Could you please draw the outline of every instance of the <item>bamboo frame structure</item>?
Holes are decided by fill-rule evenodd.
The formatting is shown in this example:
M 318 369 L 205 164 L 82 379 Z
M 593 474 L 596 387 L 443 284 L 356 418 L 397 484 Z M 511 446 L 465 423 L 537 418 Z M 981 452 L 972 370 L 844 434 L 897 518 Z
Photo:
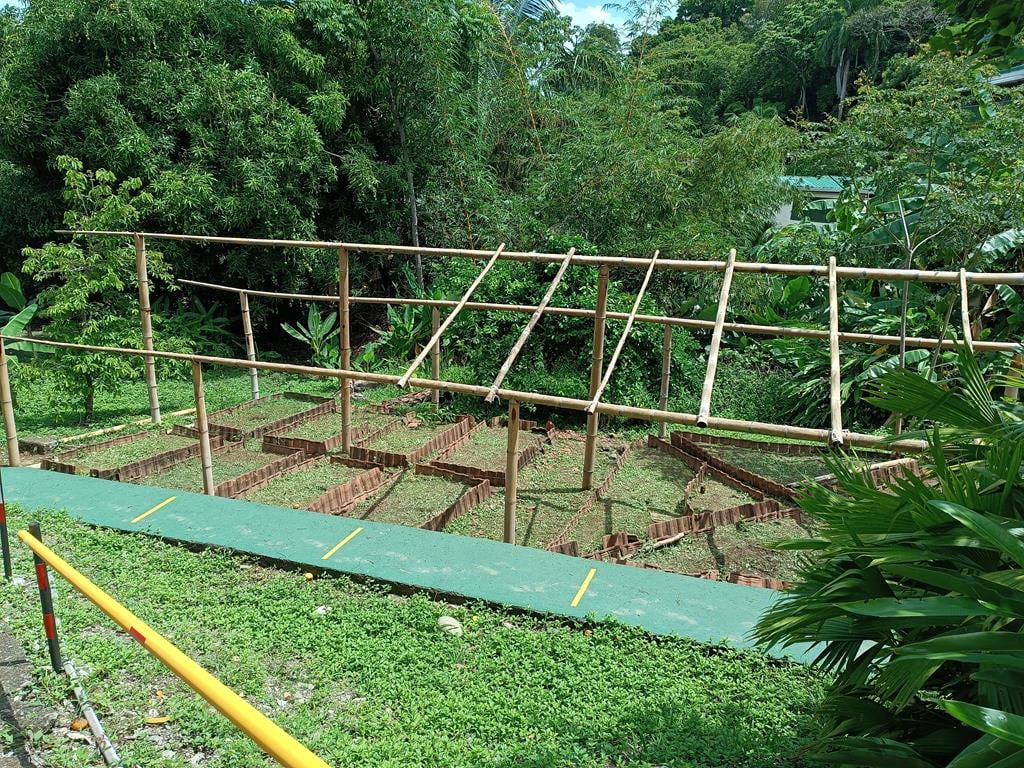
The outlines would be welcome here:
M 431 348 L 431 377 L 436 380 L 440 380 L 440 359 L 441 341 L 439 336 Z M 440 309 L 435 306 L 431 308 L 432 322 L 432 336 L 437 336 L 440 325 Z M 432 391 L 432 401 L 435 409 L 439 409 L 440 397 L 440 390 L 436 389 Z
M 350 315 L 349 305 L 350 297 L 349 274 L 349 251 L 343 247 L 338 250 L 339 264 L 339 332 L 340 345 L 339 364 L 341 369 L 349 370 L 351 366 Z M 352 381 L 348 379 L 341 382 L 342 398 L 342 450 L 347 454 L 352 447 L 351 424 L 352 396 Z
M 665 325 L 663 331 L 662 364 L 659 401 L 659 408 L 663 411 L 667 409 L 669 393 L 671 364 L 672 342 L 672 325 Z M 658 435 L 661 439 L 665 439 L 667 432 L 667 425 L 665 421 L 659 422 Z
M 504 498 L 504 514 L 503 539 L 505 543 L 515 544 L 517 523 L 516 517 L 517 503 L 520 415 L 519 402 L 512 398 L 508 405 L 508 411 L 506 463 Z
M 136 266 L 143 348 L 152 352 L 154 345 L 152 327 L 152 313 L 150 301 L 147 259 L 145 241 L 144 237 L 134 233 L 133 238 L 136 255 Z M 145 362 L 145 368 L 151 419 L 154 424 L 159 424 L 161 420 L 160 408 L 154 358 L 147 358 Z
M 842 446 L 843 440 L 841 405 L 841 375 L 839 343 L 838 337 L 839 327 L 839 315 L 837 279 L 836 275 L 837 263 L 834 254 L 829 260 L 828 294 L 829 298 L 830 370 L 830 411 L 831 427 L 830 442 L 835 446 Z
M 200 361 L 193 359 L 191 363 L 194 395 L 196 407 L 196 425 L 199 438 L 204 491 L 205 495 L 215 495 L 215 486 L 212 471 L 212 453 L 209 435 L 209 430 L 203 380 L 202 365 Z
M 605 264 L 598 268 L 598 283 L 595 309 L 589 396 L 593 401 L 599 387 L 603 372 L 603 355 L 609 281 L 609 269 Z M 596 411 L 587 414 L 587 426 L 582 484 L 582 490 L 591 490 L 593 483 L 593 472 L 596 456 L 596 444 L 600 417 Z
M 256 361 L 256 352 L 247 292 L 243 291 L 239 293 L 240 306 L 247 359 L 251 361 Z M 254 400 L 260 398 L 259 379 L 259 371 L 254 367 L 249 369 L 251 395 Z
M 656 263 L 660 253 L 657 249 L 650 260 L 648 268 L 640 287 L 624 328 L 599 385 L 592 397 L 591 403 L 587 406 L 587 413 L 594 413 L 603 393 L 609 382 L 620 355 L 623 349 L 633 325 L 641 302 L 645 294 Z
M 974 344 L 970 322 L 969 303 L 969 295 L 965 269 L 961 268 L 959 272 L 960 304 L 962 328 L 963 328 L 963 340 L 972 351 L 974 350 Z
M 723 330 L 723 326 L 725 322 L 736 258 L 736 252 L 733 248 L 729 254 L 723 278 L 709 352 L 708 360 L 698 413 L 698 426 L 706 426 L 707 420 L 710 415 L 711 400 L 717 371 L 717 366 Z
M 416 371 L 429 353 L 430 347 L 441 339 L 444 333 L 457 317 L 476 289 L 504 251 L 505 246 L 503 242 L 490 257 L 485 266 L 478 274 L 460 300 L 425 347 L 420 352 L 406 371 L 398 380 L 397 385 L 402 388 L 407 386 L 410 378 Z
M 499 388 L 522 349 L 531 333 L 547 307 L 569 266 L 576 249 L 571 248 L 557 271 L 540 303 L 531 316 L 493 381 L 488 395 L 484 400 L 490 404 L 495 398 Z
M 12 467 L 20 466 L 20 449 L 17 434 L 16 422 L 13 407 L 13 400 L 9 377 L 7 361 L 7 355 L 3 337 L 0 337 L 0 406 L 2 410 L 8 453 L 8 465 Z

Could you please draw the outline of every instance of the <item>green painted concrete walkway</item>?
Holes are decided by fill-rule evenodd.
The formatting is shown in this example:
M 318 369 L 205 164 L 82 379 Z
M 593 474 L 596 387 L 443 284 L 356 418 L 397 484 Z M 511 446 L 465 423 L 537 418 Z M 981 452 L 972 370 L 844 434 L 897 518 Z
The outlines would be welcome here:
M 654 633 L 750 647 L 749 632 L 761 613 L 777 596 L 769 590 L 703 580 L 676 574 L 598 562 L 487 540 L 242 501 L 25 468 L 3 469 L 3 479 L 8 503 L 17 503 L 28 509 L 64 509 L 77 518 L 94 525 L 159 536 L 167 539 L 216 546 L 290 562 L 533 611 L 572 617 L 611 617 Z M 174 495 L 175 499 L 146 514 Z

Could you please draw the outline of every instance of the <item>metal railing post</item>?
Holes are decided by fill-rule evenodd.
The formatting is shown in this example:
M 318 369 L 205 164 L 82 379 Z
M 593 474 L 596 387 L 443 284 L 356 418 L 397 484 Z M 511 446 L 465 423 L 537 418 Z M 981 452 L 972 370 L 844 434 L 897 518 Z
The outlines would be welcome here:
M 44 560 L 33 551 L 33 556 L 42 611 L 44 630 L 47 641 L 50 660 L 53 671 L 59 673 L 64 671 L 57 630 L 47 566 Z M 41 530 L 37 521 L 29 525 L 29 531 L 37 540 L 41 541 Z

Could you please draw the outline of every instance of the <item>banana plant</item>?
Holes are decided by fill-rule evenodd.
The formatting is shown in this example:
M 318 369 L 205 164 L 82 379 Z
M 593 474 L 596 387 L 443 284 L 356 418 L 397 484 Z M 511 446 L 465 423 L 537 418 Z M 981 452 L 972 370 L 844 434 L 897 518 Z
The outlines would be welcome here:
M 316 366 L 328 368 L 337 367 L 340 354 L 337 339 L 340 331 L 337 325 L 337 316 L 331 312 L 322 317 L 316 306 L 312 305 L 308 309 L 306 325 L 298 322 L 293 326 L 287 323 L 282 323 L 282 329 L 294 338 L 310 347 L 312 361 Z

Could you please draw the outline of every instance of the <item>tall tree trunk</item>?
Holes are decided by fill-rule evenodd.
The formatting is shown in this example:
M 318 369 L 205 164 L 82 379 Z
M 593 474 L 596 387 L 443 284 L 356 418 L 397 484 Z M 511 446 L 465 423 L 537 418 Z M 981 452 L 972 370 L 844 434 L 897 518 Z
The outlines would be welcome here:
M 408 186 L 410 227 L 411 242 L 414 247 L 420 247 L 418 228 L 418 213 L 415 182 L 406 142 L 406 135 L 403 122 L 399 121 L 398 130 L 402 158 L 405 166 L 407 186 Z M 414 256 L 416 280 L 421 290 L 425 289 L 425 285 L 421 253 L 417 252 Z
M 835 80 L 838 99 L 837 112 L 837 119 L 841 121 L 843 118 L 845 102 L 849 81 L 849 77 L 851 65 L 851 61 L 847 54 L 846 49 L 843 49 L 836 69 Z

